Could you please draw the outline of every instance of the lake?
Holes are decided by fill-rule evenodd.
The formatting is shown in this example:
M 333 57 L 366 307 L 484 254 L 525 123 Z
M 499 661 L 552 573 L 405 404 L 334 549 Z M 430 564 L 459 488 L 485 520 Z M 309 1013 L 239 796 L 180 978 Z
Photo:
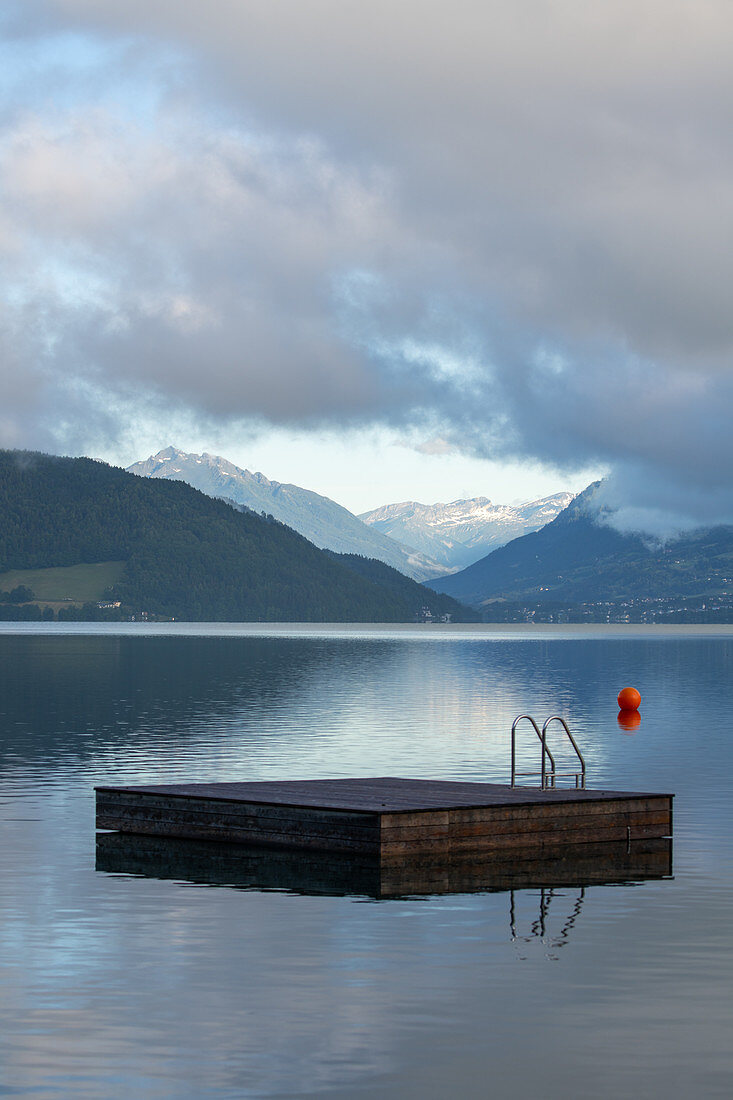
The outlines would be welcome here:
M 728 1097 L 733 1090 L 733 629 L 549 629 L 304 627 L 203 625 L 1 624 L 0 637 L 0 1096 L 102 1100 L 267 1097 L 390 1098 L 499 1097 Z M 271 886 L 213 885 L 195 878 L 95 869 L 94 784 L 393 775 L 508 782 L 510 723 L 522 712 L 565 715 L 587 759 L 589 787 L 675 792 L 674 877 L 593 886 L 414 896 L 379 901 L 362 892 L 330 894 Z M 616 693 L 629 683 L 642 691 L 642 724 L 633 732 L 617 724 Z M 527 740 L 522 760 L 537 764 L 536 748 Z

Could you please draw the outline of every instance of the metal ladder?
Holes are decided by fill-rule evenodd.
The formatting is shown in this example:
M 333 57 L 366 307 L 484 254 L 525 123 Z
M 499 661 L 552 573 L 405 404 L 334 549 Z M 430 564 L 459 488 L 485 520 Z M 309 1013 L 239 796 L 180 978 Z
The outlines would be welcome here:
M 528 714 L 523 714 L 514 719 L 511 730 L 511 787 L 517 787 L 517 777 L 541 776 L 541 789 L 555 788 L 557 778 L 574 778 L 576 788 L 585 789 L 586 764 L 578 746 L 564 718 L 558 715 L 552 715 L 546 719 L 541 730 L 533 717 Z M 517 772 L 516 767 L 516 731 L 519 723 L 525 720 L 530 721 L 542 745 L 541 768 L 540 772 Z M 547 745 L 547 730 L 552 722 L 560 722 L 580 763 L 580 771 L 557 772 L 554 756 Z

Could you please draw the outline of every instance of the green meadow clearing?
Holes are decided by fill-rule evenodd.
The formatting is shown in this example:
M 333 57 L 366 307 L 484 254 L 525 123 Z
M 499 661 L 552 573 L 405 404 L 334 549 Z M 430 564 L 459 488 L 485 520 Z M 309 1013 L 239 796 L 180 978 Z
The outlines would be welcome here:
M 36 602 L 62 603 L 67 602 L 81 603 L 100 600 L 107 588 L 119 581 L 126 563 L 122 561 L 109 561 L 105 562 L 78 564 L 73 566 L 30 570 L 13 570 L 0 574 L 0 589 L 10 591 L 18 585 L 25 585 L 33 591 Z

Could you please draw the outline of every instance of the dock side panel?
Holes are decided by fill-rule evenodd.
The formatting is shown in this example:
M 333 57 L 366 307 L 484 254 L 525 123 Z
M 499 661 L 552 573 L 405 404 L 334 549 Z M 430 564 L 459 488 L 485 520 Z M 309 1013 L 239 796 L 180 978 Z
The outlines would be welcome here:
M 284 806 L 149 794 L 106 788 L 97 791 L 96 828 L 128 833 L 223 841 L 268 846 L 373 854 L 379 853 L 378 817 L 374 814 Z

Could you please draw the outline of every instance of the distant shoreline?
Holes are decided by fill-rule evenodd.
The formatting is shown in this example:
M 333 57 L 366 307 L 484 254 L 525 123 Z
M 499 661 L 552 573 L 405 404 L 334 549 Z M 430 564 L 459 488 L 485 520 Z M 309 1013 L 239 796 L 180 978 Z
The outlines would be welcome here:
M 662 640 L 673 638 L 733 638 L 733 624 L 476 624 L 307 623 L 201 622 L 81 622 L 0 622 L 0 635 L 68 636 L 188 637 L 308 637 L 395 640 L 402 638 L 409 640 L 567 640 L 603 638 Z

